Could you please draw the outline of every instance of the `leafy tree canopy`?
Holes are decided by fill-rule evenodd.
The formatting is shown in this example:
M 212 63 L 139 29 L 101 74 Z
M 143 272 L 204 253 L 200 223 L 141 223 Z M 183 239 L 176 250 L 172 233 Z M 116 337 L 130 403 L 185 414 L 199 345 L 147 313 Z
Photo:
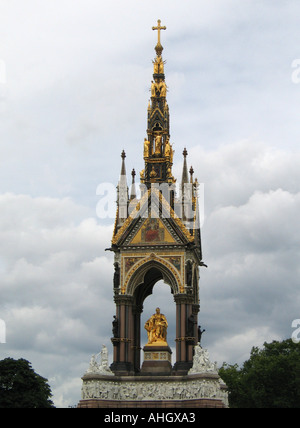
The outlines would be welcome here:
M 250 359 L 244 362 L 243 366 L 223 364 L 220 370 L 220 375 L 228 387 L 229 393 L 229 403 L 231 408 L 300 408 L 300 344 L 294 343 L 291 339 L 280 342 L 274 341 L 271 343 L 265 343 L 262 350 L 256 347 L 252 348 Z
M 0 408 L 53 408 L 54 406 L 51 400 L 52 394 L 46 379 L 35 373 L 29 362 L 24 359 L 15 360 L 11 358 L 8 358 L 0 361 Z

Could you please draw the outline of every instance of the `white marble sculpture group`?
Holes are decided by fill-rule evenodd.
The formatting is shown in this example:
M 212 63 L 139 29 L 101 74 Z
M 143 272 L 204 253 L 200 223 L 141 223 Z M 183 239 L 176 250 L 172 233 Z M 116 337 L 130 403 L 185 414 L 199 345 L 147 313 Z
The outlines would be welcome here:
M 96 355 L 93 355 L 91 359 L 89 367 L 86 372 L 85 374 L 96 374 L 110 376 L 114 376 L 114 373 L 110 370 L 108 362 L 108 352 L 107 347 L 103 344 L 101 352 Z M 98 364 L 97 359 L 100 355 L 100 364 Z

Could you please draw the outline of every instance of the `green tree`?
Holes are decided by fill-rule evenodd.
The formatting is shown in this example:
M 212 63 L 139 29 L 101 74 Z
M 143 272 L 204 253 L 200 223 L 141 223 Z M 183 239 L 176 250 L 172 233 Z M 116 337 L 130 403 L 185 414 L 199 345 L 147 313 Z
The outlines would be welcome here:
M 29 362 L 24 359 L 15 360 L 11 358 L 8 358 L 0 361 L 0 408 L 53 408 L 54 406 L 51 400 L 52 394 L 46 379 L 35 373 Z
M 300 345 L 295 343 L 291 340 L 286 340 L 282 342 L 265 343 L 262 350 L 256 347 L 252 348 L 250 359 L 245 362 L 241 368 L 236 365 L 227 365 L 225 362 L 220 370 L 220 375 L 228 387 L 229 395 L 229 403 L 231 408 L 300 408 Z

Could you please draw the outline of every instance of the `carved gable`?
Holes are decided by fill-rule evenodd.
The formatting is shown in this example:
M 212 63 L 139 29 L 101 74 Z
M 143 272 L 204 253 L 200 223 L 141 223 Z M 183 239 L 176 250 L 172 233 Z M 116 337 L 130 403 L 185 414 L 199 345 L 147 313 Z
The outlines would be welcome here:
M 170 205 L 159 191 L 151 188 L 136 207 L 117 234 L 113 238 L 113 244 L 120 246 L 170 245 L 186 244 L 194 241 L 194 237 L 190 233 L 181 220 L 174 212 Z

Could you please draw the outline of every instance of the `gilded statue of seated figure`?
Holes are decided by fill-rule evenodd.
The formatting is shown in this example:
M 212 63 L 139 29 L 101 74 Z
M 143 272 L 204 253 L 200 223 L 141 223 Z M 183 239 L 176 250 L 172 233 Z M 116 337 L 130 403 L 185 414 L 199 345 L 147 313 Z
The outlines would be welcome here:
M 148 334 L 148 345 L 160 345 L 167 346 L 167 333 L 168 323 L 166 317 L 160 313 L 160 308 L 156 308 L 156 312 L 145 324 L 145 328 Z

